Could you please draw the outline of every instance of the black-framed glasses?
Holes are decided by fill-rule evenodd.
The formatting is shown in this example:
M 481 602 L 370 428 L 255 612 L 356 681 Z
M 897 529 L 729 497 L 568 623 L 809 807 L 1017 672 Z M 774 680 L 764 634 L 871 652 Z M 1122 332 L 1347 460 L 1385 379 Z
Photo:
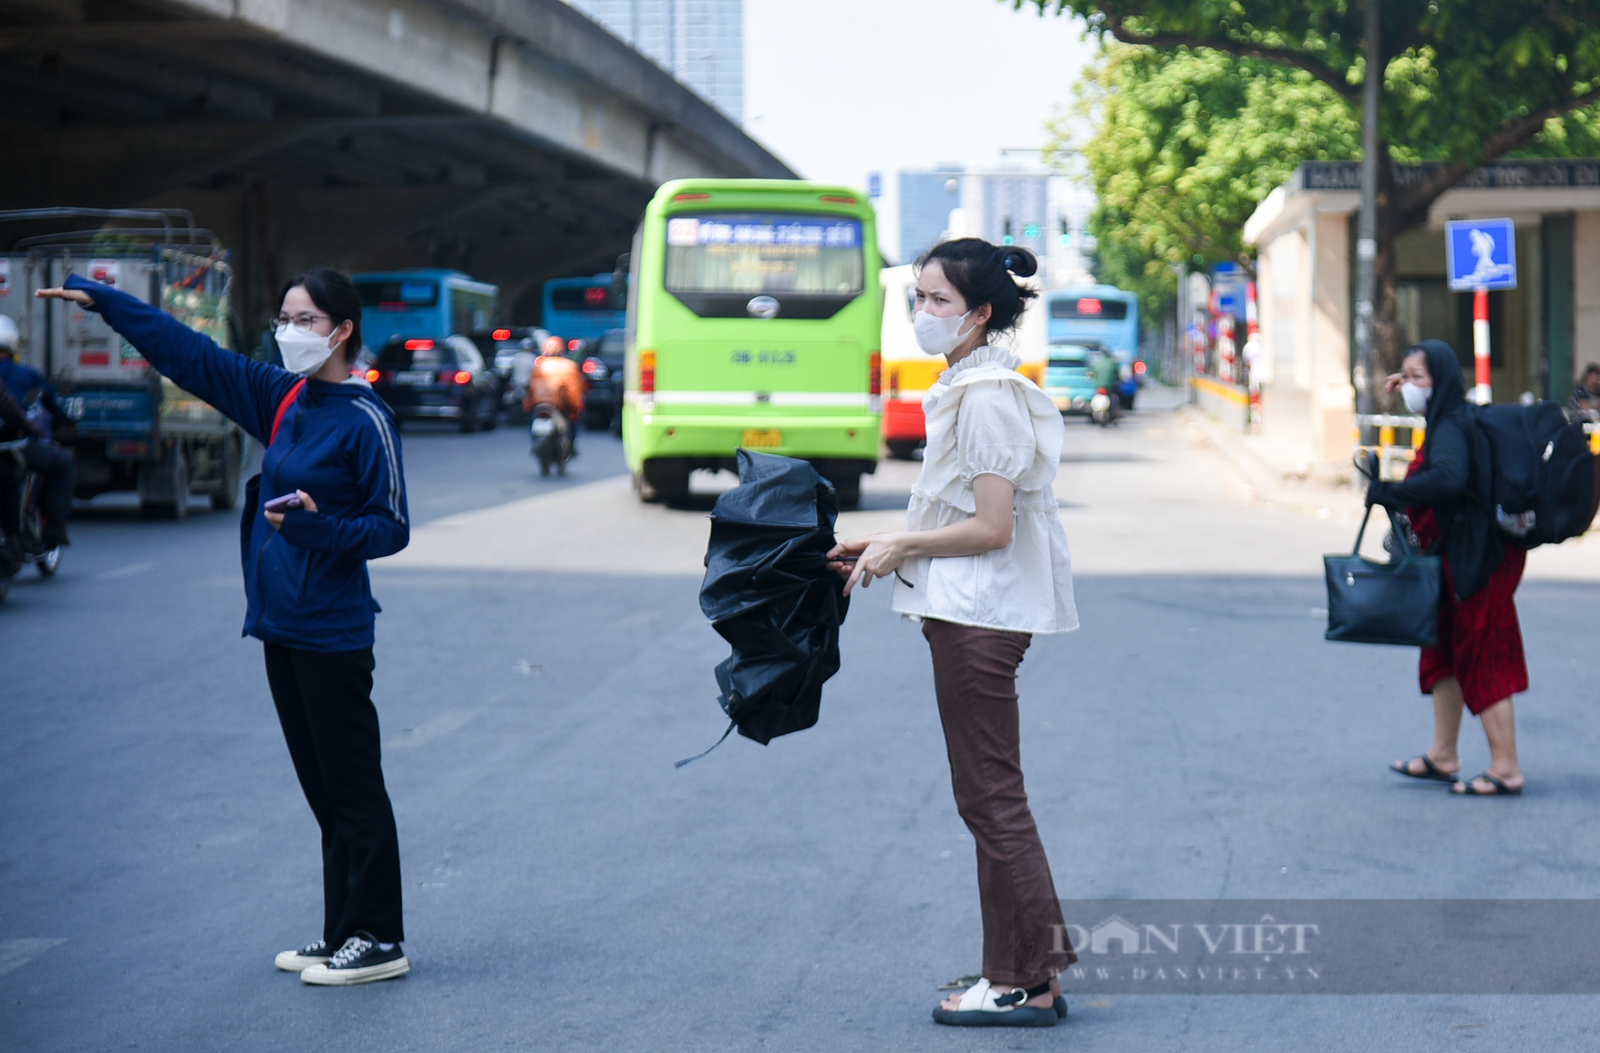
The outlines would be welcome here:
M 274 319 L 274 323 L 277 328 L 291 326 L 302 333 L 309 333 L 314 331 L 315 323 L 319 320 L 331 320 L 331 316 L 325 314 L 310 312 L 303 312 L 292 316 L 280 313 Z

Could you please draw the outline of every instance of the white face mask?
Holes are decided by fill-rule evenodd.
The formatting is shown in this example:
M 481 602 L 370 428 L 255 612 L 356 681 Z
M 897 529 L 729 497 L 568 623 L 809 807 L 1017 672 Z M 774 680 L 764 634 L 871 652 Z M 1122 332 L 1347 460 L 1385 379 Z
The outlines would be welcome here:
M 962 332 L 962 326 L 971 311 L 958 316 L 935 316 L 919 310 L 914 315 L 914 331 L 917 344 L 925 354 L 932 356 L 949 354 L 963 343 L 970 331 Z
M 1421 387 L 1407 380 L 1401 386 L 1401 393 L 1403 401 L 1408 409 L 1417 414 L 1425 414 L 1428 400 L 1431 395 L 1431 387 Z
M 292 326 L 279 326 L 274 333 L 286 369 L 294 373 L 308 376 L 318 371 L 333 353 L 332 336 L 325 336 L 312 332 L 304 332 Z

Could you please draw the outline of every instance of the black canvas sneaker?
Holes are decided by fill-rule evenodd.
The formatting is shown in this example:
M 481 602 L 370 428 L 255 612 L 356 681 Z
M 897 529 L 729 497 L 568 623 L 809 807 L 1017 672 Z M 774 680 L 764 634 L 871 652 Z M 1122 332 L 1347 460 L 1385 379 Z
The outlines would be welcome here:
M 396 943 L 387 951 L 381 950 L 370 934 L 364 931 L 359 931 L 324 963 L 309 966 L 300 973 L 302 982 L 321 985 L 351 985 L 399 977 L 409 972 L 409 963 L 400 945 Z
M 280 970 L 298 973 L 311 966 L 324 963 L 329 959 L 332 953 L 324 941 L 319 939 L 298 950 L 287 950 L 275 955 L 275 965 Z

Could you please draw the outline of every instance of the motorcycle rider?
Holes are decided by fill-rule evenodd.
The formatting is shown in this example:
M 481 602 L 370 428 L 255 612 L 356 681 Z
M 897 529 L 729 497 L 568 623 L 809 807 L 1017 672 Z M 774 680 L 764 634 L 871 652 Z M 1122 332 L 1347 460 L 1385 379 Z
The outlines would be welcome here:
M 13 424 L 0 425 L 0 441 L 28 439 L 21 451 L 27 468 L 41 475 L 41 510 L 46 521 L 42 541 L 47 549 L 69 544 L 66 525 L 71 513 L 75 482 L 75 462 L 72 454 L 50 442 L 48 427 L 40 427 L 44 420 L 29 413 L 29 427 L 26 431 Z M 15 401 L 26 409 L 35 402 L 55 427 L 71 427 L 71 419 L 62 411 L 43 375 L 30 366 L 15 359 L 20 337 L 15 320 L 0 315 L 0 381 Z M 11 465 L 0 466 L 0 532 L 14 539 L 20 532 L 20 488 Z
M 550 336 L 544 342 L 540 354 L 534 361 L 524 405 L 525 412 L 531 413 L 538 404 L 548 403 L 560 409 L 568 421 L 568 441 L 570 456 L 576 456 L 576 439 L 579 422 L 585 410 L 585 386 L 579 364 L 564 356 L 565 344 L 560 336 Z
M 1104 351 L 1092 362 L 1091 369 L 1094 383 L 1097 389 L 1104 389 L 1111 399 L 1110 415 L 1113 419 L 1119 414 L 1120 402 L 1117 392 L 1120 381 L 1120 371 L 1118 363 L 1114 355 L 1108 351 Z
M 10 441 L 14 437 L 34 434 L 34 429 L 25 412 L 4 384 L 0 384 L 0 441 Z M 8 578 L 16 574 L 25 563 L 25 555 L 17 538 L 0 530 L 0 579 Z M 0 456 L 0 488 L 15 490 L 19 485 L 17 462 L 10 454 Z

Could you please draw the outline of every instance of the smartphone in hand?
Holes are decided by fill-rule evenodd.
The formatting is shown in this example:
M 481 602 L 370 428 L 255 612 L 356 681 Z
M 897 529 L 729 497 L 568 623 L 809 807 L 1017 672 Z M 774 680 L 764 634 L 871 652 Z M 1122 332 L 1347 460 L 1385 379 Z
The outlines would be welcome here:
M 301 508 L 303 503 L 297 492 L 270 499 L 264 506 L 265 512 L 281 513 Z

